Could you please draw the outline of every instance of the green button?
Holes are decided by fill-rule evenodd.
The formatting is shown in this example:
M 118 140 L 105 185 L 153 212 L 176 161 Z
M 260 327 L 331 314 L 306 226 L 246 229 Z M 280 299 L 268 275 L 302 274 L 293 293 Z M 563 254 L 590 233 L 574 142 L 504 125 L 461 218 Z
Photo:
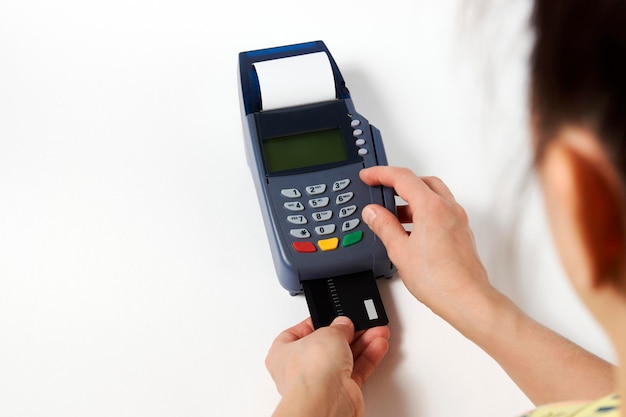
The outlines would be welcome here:
M 342 246 L 345 247 L 351 246 L 361 241 L 363 237 L 363 233 L 362 231 L 358 231 L 344 236 L 342 243 Z

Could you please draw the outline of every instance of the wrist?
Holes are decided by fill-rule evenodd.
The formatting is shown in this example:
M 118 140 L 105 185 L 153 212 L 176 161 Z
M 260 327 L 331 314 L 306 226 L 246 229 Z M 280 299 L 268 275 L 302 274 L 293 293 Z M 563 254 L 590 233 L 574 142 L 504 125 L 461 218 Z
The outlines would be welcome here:
M 360 390 L 352 380 L 343 382 L 339 380 L 335 381 L 310 381 L 303 378 L 292 385 L 289 390 L 285 392 L 275 412 L 272 417 L 322 417 L 346 417 L 361 416 L 363 407 Z M 358 390 L 356 398 L 354 389 Z
M 458 299 L 452 303 L 452 308 L 448 309 L 444 318 L 466 337 L 485 349 L 489 347 L 489 343 L 494 340 L 494 336 L 502 334 L 504 329 L 513 329 L 520 311 L 516 305 L 507 297 L 489 284 L 482 288 L 478 288 L 473 291 L 468 291 L 460 295 Z

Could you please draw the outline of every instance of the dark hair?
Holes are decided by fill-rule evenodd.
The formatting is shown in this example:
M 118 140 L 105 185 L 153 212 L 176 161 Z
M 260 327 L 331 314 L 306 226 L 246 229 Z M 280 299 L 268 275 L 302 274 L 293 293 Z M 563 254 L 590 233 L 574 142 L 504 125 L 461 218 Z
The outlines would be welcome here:
M 538 137 L 537 158 L 541 158 L 542 153 L 548 141 L 565 123 L 583 125 L 595 132 L 625 185 L 626 181 L 626 2 L 621 0 L 535 0 L 532 22 L 536 37 L 531 59 L 531 108 Z

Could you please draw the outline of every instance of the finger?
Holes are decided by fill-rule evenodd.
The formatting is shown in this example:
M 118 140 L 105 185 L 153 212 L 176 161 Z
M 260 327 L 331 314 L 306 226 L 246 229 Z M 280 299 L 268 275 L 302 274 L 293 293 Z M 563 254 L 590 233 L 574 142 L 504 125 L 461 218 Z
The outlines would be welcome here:
M 360 177 L 366 184 L 371 186 L 380 185 L 393 188 L 400 197 L 409 203 L 409 205 L 416 204 L 424 198 L 424 193 L 429 194 L 433 192 L 421 179 L 408 169 L 404 168 L 385 166 L 378 166 L 370 168 L 364 169 L 360 171 Z
M 400 247 L 406 243 L 407 235 L 406 231 L 396 216 L 384 207 L 375 204 L 371 204 L 363 208 L 362 213 L 362 219 L 379 238 L 383 242 L 389 253 L 393 252 L 393 246 Z
M 314 330 L 312 323 L 311 318 L 309 317 L 298 324 L 281 332 L 275 340 L 274 343 L 288 343 L 296 341 L 312 333 Z
M 355 330 L 354 326 L 352 322 L 348 317 L 344 316 L 338 316 L 332 322 L 329 327 L 333 329 L 339 330 L 345 338 L 346 341 L 349 345 L 353 341 L 355 334 Z
M 387 353 L 389 348 L 389 340 L 383 337 L 377 337 L 368 344 L 358 357 L 355 358 L 352 376 L 353 379 L 361 388 L 371 375 Z
M 432 176 L 427 177 L 421 177 L 422 181 L 432 190 L 439 195 L 445 199 L 452 202 L 456 201 L 453 194 L 448 187 L 440 178 Z
M 274 375 L 272 371 L 275 360 L 281 349 L 282 346 L 299 340 L 314 332 L 311 318 L 309 317 L 298 324 L 287 329 L 278 335 L 273 342 L 266 356 L 265 365 L 272 375 Z
M 386 326 L 380 326 L 378 327 L 370 328 L 365 331 L 361 332 L 357 336 L 351 345 L 351 349 L 355 358 L 359 357 L 367 347 L 371 343 L 375 340 L 379 338 L 389 339 L 390 335 L 390 329 Z

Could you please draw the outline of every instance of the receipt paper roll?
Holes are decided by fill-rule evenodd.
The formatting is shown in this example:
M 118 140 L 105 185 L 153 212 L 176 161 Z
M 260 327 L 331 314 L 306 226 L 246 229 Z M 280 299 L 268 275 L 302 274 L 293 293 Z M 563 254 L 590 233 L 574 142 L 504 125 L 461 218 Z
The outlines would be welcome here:
M 270 110 L 327 101 L 336 99 L 335 82 L 331 65 L 326 52 L 318 52 L 301 55 L 253 63 L 256 70 L 259 82 L 261 94 L 262 110 Z

